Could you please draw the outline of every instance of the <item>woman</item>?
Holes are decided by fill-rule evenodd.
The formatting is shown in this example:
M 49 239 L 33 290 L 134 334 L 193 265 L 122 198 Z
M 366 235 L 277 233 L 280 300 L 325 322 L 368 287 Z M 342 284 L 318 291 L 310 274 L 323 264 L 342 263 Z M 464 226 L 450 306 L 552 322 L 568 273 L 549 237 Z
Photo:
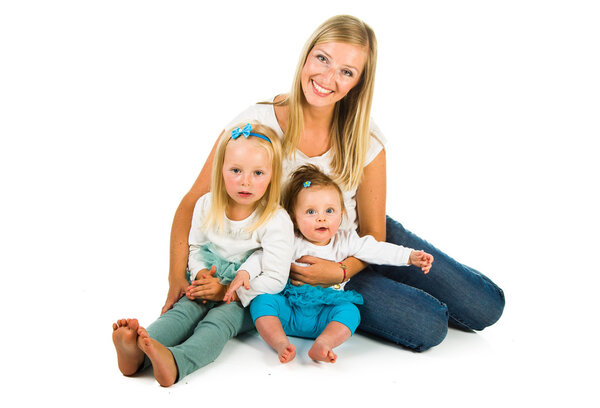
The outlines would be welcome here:
M 438 344 L 445 338 L 449 322 L 467 330 L 480 330 L 498 321 L 504 307 L 503 291 L 482 274 L 453 260 L 385 215 L 386 181 L 386 157 L 381 133 L 370 119 L 377 51 L 376 38 L 370 27 L 352 16 L 336 16 L 323 23 L 313 34 L 304 47 L 296 72 L 292 89 L 288 95 L 279 95 L 271 102 L 252 106 L 235 118 L 233 122 L 258 121 L 275 129 L 283 139 L 285 153 L 284 178 L 302 164 L 313 163 L 320 167 L 343 187 L 348 216 L 341 228 L 357 228 L 361 236 L 369 234 L 380 240 L 426 251 L 435 257 L 433 267 L 428 275 L 421 274 L 409 267 L 370 266 L 354 258 L 348 258 L 340 264 L 312 257 L 303 257 L 298 261 L 311 265 L 303 267 L 292 265 L 290 276 L 293 283 L 330 286 L 351 278 L 346 287 L 362 294 L 366 302 L 361 308 L 361 324 L 358 328 L 420 352 Z M 177 209 L 172 227 L 169 290 L 163 313 L 167 310 L 184 294 L 188 284 L 185 278 L 190 222 L 194 205 L 198 198 L 209 191 L 210 173 L 214 152 L 214 147 L 198 178 Z M 209 300 L 221 300 L 225 289 L 214 283 L 206 286 L 198 295 Z

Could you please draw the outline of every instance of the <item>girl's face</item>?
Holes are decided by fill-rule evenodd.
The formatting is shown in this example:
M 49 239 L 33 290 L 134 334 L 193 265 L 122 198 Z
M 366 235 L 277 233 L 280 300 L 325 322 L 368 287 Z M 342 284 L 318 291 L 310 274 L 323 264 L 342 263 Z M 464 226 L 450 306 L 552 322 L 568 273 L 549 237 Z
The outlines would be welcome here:
M 241 137 L 235 140 L 230 140 L 226 147 L 222 171 L 226 191 L 230 199 L 230 204 L 240 208 L 248 209 L 253 211 L 259 201 L 264 195 L 270 183 L 272 174 L 272 169 L 271 160 L 267 151 L 262 145 L 251 137 L 249 138 Z
M 315 45 L 310 52 L 301 73 L 301 82 L 304 95 L 308 104 L 315 107 L 331 106 L 343 98 L 359 81 L 367 58 L 367 52 L 365 47 L 345 43 L 332 42 Z
M 342 218 L 341 204 L 339 194 L 335 188 L 330 186 L 316 186 L 301 190 L 298 195 L 294 211 L 294 215 L 296 226 L 303 236 L 310 242 L 316 245 L 327 245 L 336 233 L 340 225 Z

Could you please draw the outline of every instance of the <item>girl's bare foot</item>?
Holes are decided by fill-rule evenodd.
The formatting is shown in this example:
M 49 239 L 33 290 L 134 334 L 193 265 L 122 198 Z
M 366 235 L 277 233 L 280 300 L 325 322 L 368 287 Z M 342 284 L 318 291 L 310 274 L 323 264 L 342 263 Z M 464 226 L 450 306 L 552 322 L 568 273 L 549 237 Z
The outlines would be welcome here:
M 313 345 L 309 351 L 308 354 L 310 358 L 317 361 L 321 361 L 331 363 L 335 363 L 337 356 L 332 350 L 332 347 L 324 342 L 317 339 L 313 344 Z
M 121 319 L 113 324 L 113 332 L 112 336 L 117 354 L 119 370 L 126 376 L 130 376 L 138 371 L 144 360 L 144 353 L 139 349 L 137 344 L 139 323 L 136 319 Z
M 178 372 L 176 363 L 172 354 L 166 347 L 157 341 L 151 338 L 143 327 L 139 327 L 138 332 L 138 346 L 149 358 L 152 363 L 155 378 L 161 386 L 166 387 L 173 385 L 176 381 Z
M 296 353 L 294 345 L 289 343 L 290 342 L 286 342 L 278 345 L 274 347 L 278 354 L 281 363 L 287 363 L 291 361 L 295 358 Z

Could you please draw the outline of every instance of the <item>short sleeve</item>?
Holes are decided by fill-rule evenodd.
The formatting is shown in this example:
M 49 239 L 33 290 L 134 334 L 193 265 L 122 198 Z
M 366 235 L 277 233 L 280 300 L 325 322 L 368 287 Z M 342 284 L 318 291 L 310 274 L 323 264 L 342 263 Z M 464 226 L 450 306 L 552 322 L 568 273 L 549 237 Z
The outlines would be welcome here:
M 370 127 L 370 134 L 371 132 L 370 144 L 365 160 L 364 166 L 366 166 L 375 159 L 384 147 L 386 140 L 381 131 L 374 121 L 371 118 Z

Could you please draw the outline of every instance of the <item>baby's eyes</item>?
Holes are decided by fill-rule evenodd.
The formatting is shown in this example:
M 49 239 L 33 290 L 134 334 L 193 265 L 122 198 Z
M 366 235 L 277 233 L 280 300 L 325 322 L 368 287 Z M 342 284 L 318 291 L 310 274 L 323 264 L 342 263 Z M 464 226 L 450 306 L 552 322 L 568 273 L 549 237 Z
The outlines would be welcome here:
M 326 211 L 327 214 L 332 214 L 334 213 L 334 209 L 332 208 L 328 208 Z
M 317 212 L 313 209 L 309 209 L 305 212 L 309 215 L 313 215 Z

